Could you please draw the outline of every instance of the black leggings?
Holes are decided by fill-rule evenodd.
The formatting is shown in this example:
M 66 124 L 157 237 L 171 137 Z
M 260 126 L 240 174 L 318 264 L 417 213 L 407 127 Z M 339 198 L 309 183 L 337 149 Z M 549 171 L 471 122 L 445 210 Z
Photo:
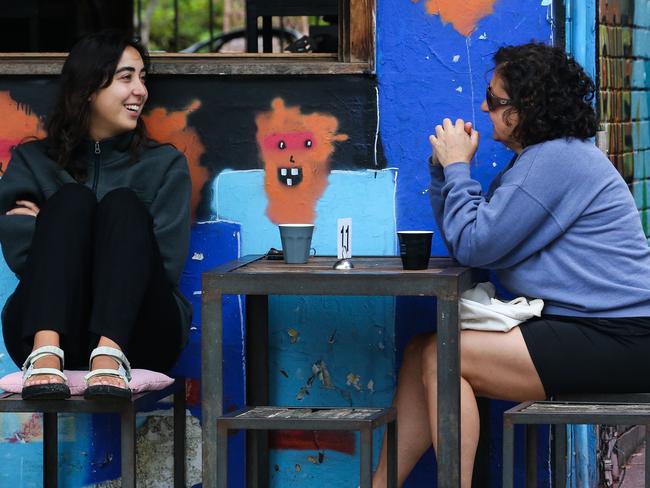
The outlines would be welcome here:
M 170 370 L 180 354 L 182 337 L 180 314 L 171 285 L 165 274 L 157 243 L 152 228 L 152 217 L 132 190 L 123 188 L 110 191 L 98 204 L 94 192 L 80 184 L 66 184 L 44 203 L 36 219 L 35 231 L 23 274 L 16 290 L 8 302 L 3 319 L 3 332 L 6 348 L 16 364 L 21 366 L 33 347 L 34 334 L 41 330 L 53 330 L 60 334 L 61 346 L 65 353 L 65 369 L 88 369 L 89 354 L 103 335 L 120 345 L 133 367 L 163 371 Z

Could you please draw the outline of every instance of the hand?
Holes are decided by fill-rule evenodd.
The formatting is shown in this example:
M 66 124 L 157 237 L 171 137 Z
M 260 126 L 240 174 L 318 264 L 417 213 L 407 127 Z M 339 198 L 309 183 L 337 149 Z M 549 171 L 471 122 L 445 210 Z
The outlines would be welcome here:
M 35 217 L 39 214 L 40 209 L 36 204 L 30 201 L 24 200 L 16 200 L 17 207 L 7 212 L 6 215 L 26 215 Z
M 456 123 L 452 124 L 451 119 L 445 118 L 442 125 L 437 125 L 435 129 L 436 135 L 430 135 L 429 140 L 432 146 L 432 160 L 434 164 L 440 164 L 444 167 L 452 163 L 459 162 L 469 163 L 473 157 L 478 147 L 479 139 L 479 135 L 478 131 L 474 130 L 471 122 L 465 122 L 461 119 L 457 119 Z

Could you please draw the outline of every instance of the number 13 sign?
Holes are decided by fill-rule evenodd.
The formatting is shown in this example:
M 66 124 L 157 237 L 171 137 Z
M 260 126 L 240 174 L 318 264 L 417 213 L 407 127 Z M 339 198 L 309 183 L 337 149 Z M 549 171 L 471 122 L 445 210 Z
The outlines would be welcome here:
M 352 257 L 352 218 L 341 218 L 337 220 L 337 229 L 338 227 L 337 236 L 338 240 L 337 247 L 337 253 L 338 259 L 348 259 Z

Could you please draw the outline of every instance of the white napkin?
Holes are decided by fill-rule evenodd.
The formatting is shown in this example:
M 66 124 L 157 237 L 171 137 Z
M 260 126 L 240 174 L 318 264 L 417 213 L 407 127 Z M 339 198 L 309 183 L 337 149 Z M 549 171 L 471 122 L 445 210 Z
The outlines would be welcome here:
M 461 329 L 466 329 L 507 332 L 515 326 L 534 316 L 540 317 L 544 304 L 543 299 L 535 299 L 529 300 L 524 297 L 518 297 L 508 302 L 504 302 L 495 298 L 495 286 L 490 282 L 478 283 L 474 288 L 465 291 L 461 296 L 460 308 Z

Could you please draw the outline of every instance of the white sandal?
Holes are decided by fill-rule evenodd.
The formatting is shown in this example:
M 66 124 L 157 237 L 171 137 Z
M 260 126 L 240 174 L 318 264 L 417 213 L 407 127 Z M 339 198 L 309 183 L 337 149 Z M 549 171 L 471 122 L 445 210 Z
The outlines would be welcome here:
M 101 399 L 105 398 L 127 400 L 131 400 L 131 391 L 128 385 L 131 378 L 131 370 L 129 362 L 121 350 L 112 347 L 104 346 L 99 346 L 92 351 L 89 362 L 89 371 L 92 367 L 92 362 L 95 357 L 100 356 L 107 356 L 115 360 L 118 365 L 118 369 L 112 369 L 102 368 L 93 370 L 84 376 L 87 386 L 84 395 L 85 399 Z M 88 381 L 95 376 L 111 376 L 119 378 L 126 384 L 126 388 L 110 385 L 94 384 L 96 385 L 88 385 Z
M 64 351 L 58 347 L 54 346 L 42 346 L 32 351 L 25 361 L 22 367 L 23 375 L 23 385 L 29 379 L 34 376 L 49 375 L 57 376 L 63 379 L 63 383 L 59 382 L 23 386 L 22 392 L 22 397 L 24 400 L 37 399 L 65 399 L 70 397 L 70 391 L 67 378 L 62 371 L 64 366 Z M 49 355 L 55 356 L 60 360 L 61 370 L 53 368 L 38 368 L 34 367 L 34 363 L 43 357 Z

